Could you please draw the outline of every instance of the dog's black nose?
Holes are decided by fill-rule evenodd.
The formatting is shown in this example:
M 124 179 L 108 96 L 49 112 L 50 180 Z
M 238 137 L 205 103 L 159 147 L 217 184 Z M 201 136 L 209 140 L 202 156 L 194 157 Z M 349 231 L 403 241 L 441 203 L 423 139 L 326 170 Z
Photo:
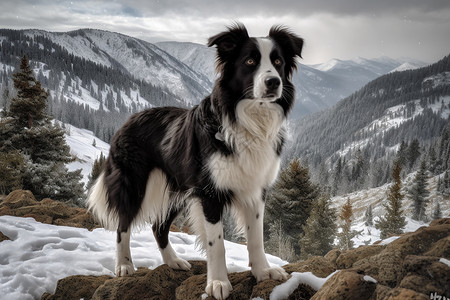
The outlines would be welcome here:
M 281 82 L 279 78 L 280 77 L 270 76 L 272 77 L 268 77 L 265 79 L 265 83 L 268 90 L 274 90 L 276 89 L 280 86 Z

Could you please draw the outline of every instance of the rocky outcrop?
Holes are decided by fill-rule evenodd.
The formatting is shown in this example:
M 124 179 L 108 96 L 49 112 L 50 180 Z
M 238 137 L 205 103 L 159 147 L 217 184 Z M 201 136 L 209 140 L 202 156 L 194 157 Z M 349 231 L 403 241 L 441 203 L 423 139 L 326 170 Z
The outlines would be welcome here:
M 286 299 L 311 299 L 315 300 L 358 299 L 380 300 L 385 299 L 430 299 L 430 295 L 450 297 L 450 268 L 448 264 L 450 247 L 450 219 L 442 219 L 431 223 L 430 227 L 423 227 L 412 233 L 407 233 L 387 245 L 373 245 L 345 251 L 332 250 L 324 257 L 315 256 L 303 261 L 289 264 L 283 267 L 288 273 L 297 272 L 310 272 L 317 276 L 323 278 L 338 270 L 317 292 L 306 284 L 300 284 Z M 99 285 L 90 295 L 83 294 L 83 299 L 209 299 L 214 299 L 205 295 L 206 275 L 206 263 L 202 261 L 191 261 L 192 268 L 189 272 L 172 270 L 164 264 L 154 270 L 142 269 L 129 277 L 100 279 L 90 276 L 73 276 L 60 281 L 54 295 L 45 294 L 42 299 L 67 299 L 71 291 L 79 291 L 79 283 L 85 281 L 86 289 Z M 228 274 L 234 290 L 228 299 L 251 299 L 255 298 L 268 299 L 274 288 L 283 282 L 272 280 L 257 283 L 252 274 L 248 271 Z M 73 294 L 74 298 L 78 298 L 80 294 Z
M 439 296 L 450 298 L 450 217 L 434 221 L 427 227 L 423 227 L 414 232 L 404 234 L 394 241 L 386 245 L 377 244 L 344 251 L 335 249 L 323 257 L 318 256 L 282 266 L 288 273 L 299 272 L 310 272 L 319 278 L 324 278 L 335 272 L 318 291 L 301 282 L 290 294 L 287 299 L 331 299 L 360 299 L 377 300 L 390 299 L 435 299 Z M 72 276 L 59 280 L 54 294 L 45 293 L 41 299 L 45 300 L 68 299 L 184 299 L 213 299 L 205 295 L 206 275 L 206 261 L 191 261 L 192 268 L 188 271 L 173 270 L 164 264 L 153 270 L 141 268 L 134 275 L 119 278 L 106 276 Z M 19 190 L 0 200 L 0 215 L 10 215 L 24 217 L 32 217 L 43 223 L 80 227 L 91 229 L 99 226 L 86 210 L 48 199 L 37 202 L 31 192 Z M 251 271 L 228 274 L 234 290 L 228 299 L 251 299 L 256 298 L 269 299 L 274 288 L 284 282 L 272 280 L 257 283 Z M 0 233 L 0 243 L 9 238 Z
M 41 201 L 37 201 L 32 193 L 27 190 L 15 190 L 0 202 L 0 216 L 5 215 L 10 215 L 20 217 L 31 217 L 40 222 L 48 224 L 86 228 L 90 230 L 100 227 L 91 214 L 84 209 L 79 207 L 75 207 L 59 201 L 55 201 L 47 198 Z

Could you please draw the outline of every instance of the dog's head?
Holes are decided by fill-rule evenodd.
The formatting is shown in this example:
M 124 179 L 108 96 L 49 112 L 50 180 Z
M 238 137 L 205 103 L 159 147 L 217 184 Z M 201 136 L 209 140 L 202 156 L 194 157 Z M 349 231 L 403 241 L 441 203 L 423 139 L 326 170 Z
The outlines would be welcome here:
M 296 68 L 296 56 L 300 57 L 303 45 L 303 39 L 295 35 L 285 27 L 277 26 L 272 27 L 267 37 L 261 38 L 249 37 L 247 30 L 242 24 L 235 24 L 226 31 L 209 38 L 208 46 L 217 45 L 217 63 L 216 68 L 220 75 L 218 83 L 222 92 L 227 93 L 227 97 L 236 103 L 228 103 L 224 106 L 236 106 L 241 99 L 250 99 L 260 102 L 277 102 L 282 106 L 286 114 L 292 105 L 295 97 L 293 86 L 290 80 L 293 72 Z

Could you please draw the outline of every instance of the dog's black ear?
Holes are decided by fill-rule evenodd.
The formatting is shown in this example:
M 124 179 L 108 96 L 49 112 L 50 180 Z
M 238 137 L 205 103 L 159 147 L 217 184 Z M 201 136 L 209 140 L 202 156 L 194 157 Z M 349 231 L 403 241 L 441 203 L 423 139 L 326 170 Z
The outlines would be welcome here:
M 290 69 L 290 75 L 294 69 L 296 69 L 295 56 L 302 58 L 301 54 L 303 48 L 304 40 L 290 31 L 290 30 L 283 26 L 274 26 L 270 29 L 269 36 L 272 39 L 280 46 L 284 54 L 285 58 L 292 58 L 291 64 L 286 64 Z
M 242 44 L 244 40 L 249 39 L 247 30 L 244 25 L 240 23 L 237 23 L 232 26 L 226 28 L 229 30 L 225 31 L 209 38 L 207 46 L 210 47 L 215 45 L 217 46 L 218 60 L 219 64 L 225 62 L 235 51 L 238 47 L 238 45 Z

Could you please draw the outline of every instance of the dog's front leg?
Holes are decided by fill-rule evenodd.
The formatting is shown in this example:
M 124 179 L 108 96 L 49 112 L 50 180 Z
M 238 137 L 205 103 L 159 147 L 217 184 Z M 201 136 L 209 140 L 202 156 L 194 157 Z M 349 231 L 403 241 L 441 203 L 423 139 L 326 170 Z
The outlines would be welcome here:
M 205 220 L 206 243 L 207 263 L 207 285 L 205 290 L 208 295 L 213 296 L 217 299 L 226 299 L 229 295 L 232 289 L 230 281 L 229 283 L 225 258 L 225 251 L 223 235 L 223 226 L 221 220 L 214 224 Z
M 287 279 L 287 273 L 281 267 L 270 267 L 265 255 L 263 240 L 263 228 L 264 206 L 264 202 L 261 200 L 255 203 L 254 207 L 242 209 L 246 226 L 245 230 L 247 238 L 247 247 L 249 255 L 249 264 L 251 267 L 252 274 L 254 275 L 258 282 L 269 279 L 282 280 Z

